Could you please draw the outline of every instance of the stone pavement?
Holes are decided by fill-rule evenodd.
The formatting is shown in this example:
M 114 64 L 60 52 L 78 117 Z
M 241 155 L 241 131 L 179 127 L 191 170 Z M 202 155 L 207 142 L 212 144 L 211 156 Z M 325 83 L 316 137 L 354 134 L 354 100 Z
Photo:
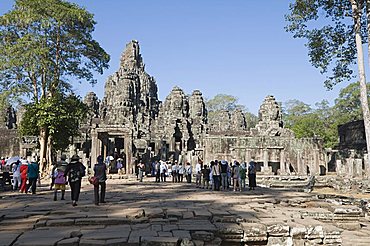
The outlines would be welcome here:
M 215 191 L 199 189 L 193 184 L 154 183 L 152 178 L 146 178 L 142 184 L 134 179 L 113 176 L 107 182 L 107 203 L 96 207 L 93 203 L 93 187 L 84 180 L 81 196 L 77 207 L 71 207 L 70 192 L 67 192 L 65 201 L 52 201 L 53 196 L 46 186 L 40 187 L 37 195 L 28 195 L 10 192 L 0 193 L 0 245 L 34 246 L 51 245 L 63 246 L 72 245 L 169 245 L 307 245 L 370 245 L 370 222 L 367 213 L 368 206 L 362 201 L 350 197 L 298 192 L 280 189 L 258 188 L 254 191 L 232 192 Z

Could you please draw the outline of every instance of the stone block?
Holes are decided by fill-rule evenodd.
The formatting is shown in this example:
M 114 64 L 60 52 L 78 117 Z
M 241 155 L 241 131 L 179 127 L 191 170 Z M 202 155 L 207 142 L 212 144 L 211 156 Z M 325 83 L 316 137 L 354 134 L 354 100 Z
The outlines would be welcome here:
M 105 245 L 108 246 L 116 246 L 127 245 L 128 238 L 127 237 L 125 238 L 121 238 L 109 239 L 105 241 Z
M 197 240 L 208 241 L 206 242 L 211 241 L 214 239 L 214 234 L 212 232 L 202 231 L 196 231 L 191 234 L 192 235 L 192 239 Z
M 285 224 L 280 224 L 281 223 L 277 224 L 271 224 L 267 225 L 267 231 L 269 238 L 270 236 L 279 237 L 288 237 L 289 235 L 289 226 Z
M 220 246 L 222 243 L 222 239 L 217 237 L 215 237 L 212 241 L 208 242 L 206 242 L 205 241 L 204 246 Z
M 257 223 L 242 223 L 241 225 L 244 230 L 243 242 L 258 242 L 267 241 L 267 229 L 266 225 L 261 224 Z
M 307 230 L 305 226 L 296 224 L 295 225 L 291 225 L 290 234 L 290 236 L 294 239 L 301 239 L 305 238 L 307 234 Z
M 267 246 L 293 246 L 293 239 L 290 237 L 268 237 L 268 239 Z
M 9 231 L 0 231 L 0 246 L 5 246 L 12 245 L 12 244 L 17 238 L 21 233 L 22 232 L 17 233 Z
M 79 244 L 80 238 L 76 237 L 72 238 L 70 238 L 64 239 L 58 242 L 57 245 L 58 246 L 78 246 Z
M 172 232 L 168 232 L 158 231 L 158 236 L 161 237 L 172 237 L 173 236 Z
M 190 239 L 191 237 L 190 233 L 189 231 L 181 230 L 173 230 L 172 233 L 174 237 L 177 237 L 183 239 L 187 238 Z
M 187 238 L 185 238 L 181 240 L 180 246 L 196 246 L 196 244 L 191 240 Z
M 169 231 L 178 230 L 178 225 L 174 224 L 170 224 L 166 225 L 162 225 L 162 230 L 165 232 Z
M 102 246 L 106 245 L 105 240 L 100 240 L 84 239 L 82 237 L 79 243 L 79 246 Z
M 212 215 L 208 210 L 204 209 L 196 209 L 195 211 L 194 209 L 195 218 L 208 219 L 209 219 L 213 216 Z
M 60 219 L 56 220 L 49 220 L 46 222 L 46 226 L 52 226 L 50 227 L 55 226 L 69 226 L 74 224 L 74 219 Z
M 320 224 L 319 226 L 311 226 L 307 227 L 307 237 L 309 240 L 318 239 L 323 239 L 324 237 L 324 233 L 323 228 Z M 323 240 L 319 240 L 320 242 Z
M 187 212 L 182 212 L 182 218 L 185 219 L 192 219 L 194 217 L 194 213 L 191 211 L 185 211 Z
M 175 237 L 149 237 L 145 236 L 141 238 L 140 246 L 177 246 L 179 242 L 179 238 Z

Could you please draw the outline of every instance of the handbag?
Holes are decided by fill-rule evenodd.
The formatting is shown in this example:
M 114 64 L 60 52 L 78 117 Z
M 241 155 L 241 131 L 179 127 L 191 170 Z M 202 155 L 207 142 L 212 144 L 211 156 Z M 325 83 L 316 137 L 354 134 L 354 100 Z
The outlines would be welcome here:
M 89 177 L 88 180 L 90 183 L 91 184 L 95 185 L 93 186 L 98 185 L 99 181 L 99 179 L 97 177 L 93 176 L 91 177 Z

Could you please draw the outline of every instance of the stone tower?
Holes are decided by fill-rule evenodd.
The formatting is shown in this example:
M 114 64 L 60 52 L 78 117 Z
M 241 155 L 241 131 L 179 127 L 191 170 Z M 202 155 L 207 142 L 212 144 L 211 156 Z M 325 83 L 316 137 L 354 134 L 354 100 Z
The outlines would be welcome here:
M 139 43 L 134 40 L 126 45 L 126 48 L 121 57 L 119 70 L 109 77 L 105 86 L 105 92 L 100 111 L 102 121 L 107 125 L 115 125 L 126 126 L 133 129 L 133 138 L 144 138 L 148 140 L 151 128 L 151 121 L 155 118 L 158 113 L 159 102 L 157 95 L 157 86 L 154 78 L 145 72 L 145 66 L 140 51 Z

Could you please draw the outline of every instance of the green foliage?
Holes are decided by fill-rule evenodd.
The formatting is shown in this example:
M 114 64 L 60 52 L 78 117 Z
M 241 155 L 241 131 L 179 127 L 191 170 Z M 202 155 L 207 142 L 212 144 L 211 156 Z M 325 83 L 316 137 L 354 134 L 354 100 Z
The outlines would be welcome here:
M 331 107 L 327 101 L 325 100 L 315 104 L 315 108 L 311 108 L 311 106 L 298 100 L 292 100 L 285 102 L 283 110 L 285 126 L 293 130 L 295 134 L 298 138 L 307 137 L 319 137 L 324 139 L 324 143 L 326 147 L 333 147 L 338 144 L 338 134 L 337 129 L 339 125 L 355 120 L 362 119 L 362 114 L 361 105 L 359 97 L 360 91 L 359 82 L 350 84 L 341 90 L 338 96 L 335 100 L 335 104 Z
M 285 30 L 292 33 L 294 38 L 303 38 L 307 39 L 308 54 L 312 65 L 319 69 L 321 73 L 328 75 L 324 85 L 330 90 L 336 84 L 343 81 L 349 80 L 354 77 L 353 72 L 353 65 L 356 64 L 356 47 L 354 33 L 354 28 L 352 16 L 352 10 L 350 1 L 332 0 L 298 0 L 290 4 L 290 12 L 286 17 L 288 24 Z M 362 30 L 363 36 L 366 37 L 366 30 Z
M 225 94 L 217 94 L 215 97 L 209 100 L 206 100 L 206 106 L 208 113 L 208 119 L 211 121 L 217 116 L 220 111 L 226 111 L 241 110 L 244 114 L 246 122 L 247 127 L 250 128 L 255 126 L 258 122 L 258 117 L 251 113 L 247 111 L 246 107 L 244 105 L 238 104 L 238 98 L 234 96 Z
M 63 150 L 68 147 L 72 136 L 77 136 L 79 133 L 79 122 L 85 118 L 89 108 L 82 102 L 80 98 L 73 94 L 66 96 L 59 93 L 55 97 L 45 98 L 39 102 L 26 105 L 26 110 L 22 119 L 21 124 L 20 131 L 22 135 L 38 135 L 41 128 L 47 128 L 49 131 L 49 136 L 51 136 L 53 141 L 53 145 L 56 150 Z
M 33 95 L 35 102 L 42 96 L 46 96 L 49 90 L 52 94 L 55 90 L 66 91 L 72 87 L 69 82 L 71 78 L 86 80 L 91 83 L 95 83 L 92 71 L 102 73 L 104 68 L 108 68 L 109 56 L 92 37 L 95 23 L 93 15 L 77 5 L 60 0 L 16 0 L 14 9 L 0 17 L 0 91 L 12 91 L 21 94 Z
M 245 110 L 245 106 L 243 105 L 237 104 L 238 100 L 239 99 L 231 95 L 223 94 L 218 94 L 213 98 L 211 99 L 206 101 L 206 105 L 207 109 L 209 112 L 226 110 L 227 111 L 231 111 L 237 109 L 239 109 L 243 111 Z

